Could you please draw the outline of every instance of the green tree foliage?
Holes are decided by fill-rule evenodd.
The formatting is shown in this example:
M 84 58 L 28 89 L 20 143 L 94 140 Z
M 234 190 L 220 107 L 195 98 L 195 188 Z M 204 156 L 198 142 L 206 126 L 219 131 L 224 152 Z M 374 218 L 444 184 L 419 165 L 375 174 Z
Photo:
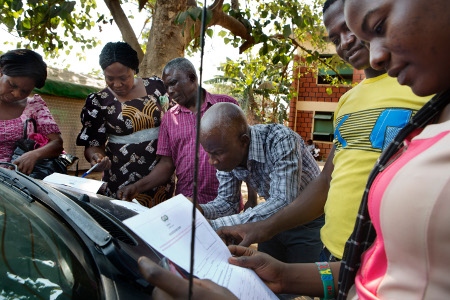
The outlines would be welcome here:
M 220 0 L 216 0 L 214 4 L 208 7 L 207 22 L 211 25 L 215 25 L 214 13 L 218 6 L 225 14 L 241 24 L 246 32 L 232 30 L 238 26 L 222 26 L 228 30 L 221 30 L 218 35 L 224 39 L 225 43 L 238 47 L 241 54 L 258 46 L 260 56 L 269 56 L 273 64 L 279 64 L 288 65 L 291 61 L 295 52 L 298 48 L 303 50 L 309 64 L 319 60 L 320 51 L 326 46 L 325 30 L 322 24 L 322 6 L 323 0 L 301 1 L 289 1 L 283 0 L 273 1 L 263 0 L 241 1 L 232 1 L 232 5 Z M 189 18 L 195 21 L 199 21 L 201 17 L 201 8 L 196 6 L 179 13 L 175 21 L 182 26 L 183 32 L 193 35 L 198 24 L 194 23 L 191 27 L 186 28 L 186 20 Z M 214 33 L 209 29 L 206 33 L 210 36 Z M 233 7 L 233 2 L 240 4 Z M 190 45 L 196 47 L 197 42 Z M 245 7 L 241 8 L 243 6 L 241 2 L 245 3 Z
M 72 48 L 74 43 L 78 43 L 82 44 L 82 49 L 89 49 L 96 46 L 98 42 L 95 38 L 86 38 L 83 32 L 93 29 L 96 24 L 103 22 L 103 16 L 95 12 L 96 4 L 95 0 L 81 0 L 76 1 L 54 0 L 45 1 L 31 0 L 24 1 L 20 0 L 0 0 L 0 19 L 10 33 L 22 39 L 16 45 L 17 48 L 28 47 L 34 49 L 40 48 L 44 50 L 46 54 L 52 57 L 57 57 L 62 49 L 68 53 Z
M 287 113 L 290 99 L 294 96 L 295 91 L 290 88 L 293 81 L 293 67 L 307 66 L 311 72 L 317 72 L 318 68 L 336 70 L 336 63 L 332 60 L 319 57 L 327 45 L 325 28 L 322 23 L 322 0 L 304 1 L 272 1 L 254 0 L 252 1 L 231 1 L 231 4 L 223 3 L 222 11 L 237 20 L 245 27 L 247 34 L 236 35 L 233 30 L 221 30 L 218 34 L 225 42 L 239 48 L 241 53 L 246 53 L 248 58 L 237 61 L 229 60 L 218 69 L 224 73 L 209 82 L 216 85 L 222 90 L 228 84 L 233 95 L 240 100 L 242 105 L 251 119 L 258 123 L 283 122 L 287 120 Z M 193 26 L 186 29 L 185 19 L 189 18 L 196 20 L 200 18 L 200 8 L 192 7 L 178 14 L 177 22 L 184 25 L 184 32 L 193 33 Z M 301 55 L 305 60 L 293 62 L 296 54 Z M 340 80 L 330 78 L 330 84 L 339 84 Z M 208 22 L 213 22 L 213 18 L 208 18 Z M 216 4 L 209 8 L 217 8 Z M 206 33 L 211 36 L 211 32 Z
M 320 54 L 326 45 L 325 32 L 322 22 L 321 11 L 323 0 L 276 0 L 215 0 L 207 9 L 207 22 L 206 35 L 212 37 L 214 33 L 211 26 L 221 26 L 218 34 L 225 42 L 239 48 L 240 53 L 245 53 L 249 59 L 235 62 L 229 60 L 222 68 L 225 72 L 220 80 L 232 85 L 232 90 L 241 93 L 238 98 L 247 99 L 250 110 L 254 113 L 255 120 L 262 122 L 281 122 L 286 119 L 287 104 L 291 96 L 290 84 L 293 80 L 294 55 L 299 54 L 305 59 L 300 62 L 317 70 L 317 67 L 335 69 L 328 59 L 321 59 Z M 144 60 L 140 71 L 158 74 L 162 66 L 169 60 L 180 55 L 180 51 L 198 51 L 203 1 L 186 0 L 103 0 L 111 13 L 108 17 L 96 11 L 96 0 L 80 0 L 76 1 L 64 0 L 0 0 L 0 23 L 5 25 L 8 31 L 23 39 L 15 47 L 41 48 L 49 57 L 58 57 L 62 50 L 69 54 L 75 43 L 80 44 L 84 51 L 97 45 L 98 41 L 85 32 L 100 30 L 105 22 L 114 22 L 120 28 L 123 40 L 138 49 L 138 56 Z M 146 26 L 138 33 L 134 32 L 130 25 L 137 13 L 148 16 Z M 136 12 L 125 14 L 122 8 L 123 3 L 136 3 Z M 175 41 L 183 45 L 166 44 L 159 42 L 180 34 L 184 37 Z M 158 24 L 150 26 L 152 17 L 159 19 Z M 159 55 L 156 59 L 151 60 L 152 55 Z M 150 46 L 153 51 L 144 51 Z M 181 11 L 174 11 L 178 6 Z
M 218 88 L 217 92 L 225 91 L 238 99 L 241 106 L 246 113 L 251 123 L 283 123 L 287 118 L 287 113 L 290 99 L 292 95 L 288 78 L 284 77 L 282 71 L 285 67 L 280 63 L 274 64 L 267 58 L 263 56 L 257 58 L 250 56 L 246 59 L 241 59 L 237 61 L 228 60 L 218 69 L 224 73 L 206 82 L 207 83 L 216 85 Z
M 291 85 L 294 79 L 293 68 L 306 67 L 310 72 L 317 73 L 318 69 L 335 71 L 342 65 L 342 61 L 335 56 L 327 58 L 320 57 L 327 45 L 326 32 L 322 22 L 322 9 L 323 1 L 319 0 L 306 2 L 302 1 L 250 1 L 244 9 L 234 8 L 229 5 L 223 5 L 223 10 L 244 24 L 250 35 L 245 39 L 233 35 L 231 31 L 221 30 L 219 34 L 225 42 L 240 48 L 241 52 L 248 53 L 247 58 L 237 61 L 229 60 L 219 69 L 224 73 L 209 82 L 224 85 L 230 85 L 233 95 L 238 98 L 249 116 L 258 123 L 283 122 L 287 120 L 288 104 L 296 92 Z M 329 77 L 330 88 L 326 91 L 332 93 L 332 87 L 342 83 L 340 77 Z M 294 61 L 294 55 L 301 55 L 304 59 Z

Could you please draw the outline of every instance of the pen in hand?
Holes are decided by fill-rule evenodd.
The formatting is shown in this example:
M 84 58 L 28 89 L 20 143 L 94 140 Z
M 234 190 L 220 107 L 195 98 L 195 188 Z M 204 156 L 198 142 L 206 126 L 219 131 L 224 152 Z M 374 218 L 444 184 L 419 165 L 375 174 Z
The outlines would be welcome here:
M 98 165 L 100 163 L 97 163 L 93 166 L 87 171 L 83 174 L 82 173 L 81 178 L 83 178 L 90 174 Z

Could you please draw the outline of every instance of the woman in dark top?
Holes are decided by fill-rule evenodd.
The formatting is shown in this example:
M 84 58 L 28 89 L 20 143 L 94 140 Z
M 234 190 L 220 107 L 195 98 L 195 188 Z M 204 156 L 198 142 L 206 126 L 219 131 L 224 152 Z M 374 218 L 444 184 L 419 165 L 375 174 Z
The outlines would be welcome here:
M 137 77 L 139 61 L 136 52 L 126 42 L 107 43 L 100 54 L 100 64 L 103 70 L 107 87 L 101 91 L 89 95 L 81 113 L 81 120 L 83 127 L 77 139 L 77 145 L 85 147 L 85 158 L 93 165 L 98 164 L 95 171 L 104 171 L 102 180 L 107 182 L 105 194 L 116 199 L 116 193 L 120 188 L 135 182 L 151 172 L 159 160 L 156 155 L 158 133 L 162 115 L 172 104 L 168 97 L 163 83 L 158 77 L 144 78 Z M 167 184 L 155 188 L 145 194 L 140 194 L 135 198 L 143 205 L 151 207 L 171 197 L 173 193 L 173 177 Z

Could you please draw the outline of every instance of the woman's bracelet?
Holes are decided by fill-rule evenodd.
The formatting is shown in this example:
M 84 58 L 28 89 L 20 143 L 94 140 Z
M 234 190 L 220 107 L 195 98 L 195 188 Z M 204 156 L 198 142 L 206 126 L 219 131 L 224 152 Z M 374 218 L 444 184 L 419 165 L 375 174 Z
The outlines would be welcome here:
M 333 276 L 329 265 L 328 262 L 316 262 L 323 285 L 324 291 L 324 297 L 321 299 L 335 299 L 335 290 Z

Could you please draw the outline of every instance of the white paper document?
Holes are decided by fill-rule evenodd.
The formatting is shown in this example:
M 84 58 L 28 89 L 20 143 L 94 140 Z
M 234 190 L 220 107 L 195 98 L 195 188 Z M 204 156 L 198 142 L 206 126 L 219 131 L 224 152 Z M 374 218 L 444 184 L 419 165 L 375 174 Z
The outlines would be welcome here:
M 201 213 L 197 211 L 196 216 L 196 224 L 194 266 L 194 275 L 202 279 L 209 279 L 222 286 L 226 287 L 240 299 L 250 300 L 255 299 L 279 299 L 276 295 L 266 286 L 253 270 L 235 266 L 228 263 L 228 258 L 232 256 L 227 247 Z M 172 261 L 187 271 L 190 270 L 191 231 L 192 203 L 182 195 L 178 195 L 123 222 L 135 232 L 151 246 Z
M 62 185 L 68 187 L 73 188 L 79 191 L 83 191 L 93 193 L 97 193 L 98 191 L 105 182 L 97 180 L 89 179 L 58 173 L 53 173 L 42 180 L 52 184 Z

